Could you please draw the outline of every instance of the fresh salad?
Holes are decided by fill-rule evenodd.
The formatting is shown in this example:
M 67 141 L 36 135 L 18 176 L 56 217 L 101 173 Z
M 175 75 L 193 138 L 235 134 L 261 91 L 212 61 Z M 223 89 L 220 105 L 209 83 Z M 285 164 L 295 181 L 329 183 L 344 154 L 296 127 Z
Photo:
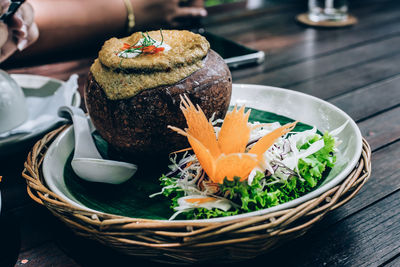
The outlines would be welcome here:
M 205 219 L 217 217 L 228 216 L 260 210 L 281 204 L 297 198 L 313 190 L 322 180 L 325 172 L 334 166 L 336 159 L 336 147 L 339 142 L 335 136 L 344 128 L 346 124 L 331 132 L 319 133 L 316 128 L 300 132 L 293 132 L 296 122 L 281 126 L 278 122 L 266 124 L 248 121 L 251 110 L 245 111 L 244 107 L 234 109 L 226 115 L 225 120 L 207 120 L 201 108 L 193 105 L 187 97 L 181 97 L 181 109 L 187 121 L 188 128 L 184 130 L 170 126 L 172 130 L 187 137 L 191 148 L 185 150 L 172 153 L 171 159 L 170 172 L 160 178 L 162 188 L 160 192 L 149 197 L 161 194 L 171 199 L 171 207 L 175 212 L 169 220 L 175 219 L 180 214 L 188 219 Z

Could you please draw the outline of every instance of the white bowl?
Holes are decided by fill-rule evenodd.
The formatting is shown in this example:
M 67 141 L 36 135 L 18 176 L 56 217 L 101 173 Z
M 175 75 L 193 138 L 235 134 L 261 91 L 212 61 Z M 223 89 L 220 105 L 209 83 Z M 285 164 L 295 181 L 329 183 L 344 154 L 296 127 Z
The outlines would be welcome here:
M 334 167 L 321 185 L 313 191 L 301 197 L 286 203 L 269 208 L 253 212 L 227 217 L 199 220 L 194 221 L 199 222 L 224 221 L 258 215 L 262 215 L 271 212 L 293 207 L 322 194 L 343 181 L 356 165 L 360 157 L 362 149 L 362 137 L 359 129 L 354 121 L 343 111 L 331 104 L 318 98 L 305 94 L 285 89 L 273 87 L 257 85 L 234 84 L 231 105 L 236 104 L 276 113 L 315 126 L 322 131 L 330 131 L 349 121 L 344 129 L 338 136 L 342 141 L 338 148 L 337 161 Z M 50 146 L 44 158 L 43 165 L 43 174 L 46 183 L 52 191 L 71 204 L 79 208 L 90 211 L 96 211 L 87 207 L 78 201 L 68 190 L 63 177 L 64 167 L 71 152 L 74 146 L 73 127 L 70 127 L 59 135 L 56 139 Z M 170 223 L 181 222 L 183 220 L 175 220 Z

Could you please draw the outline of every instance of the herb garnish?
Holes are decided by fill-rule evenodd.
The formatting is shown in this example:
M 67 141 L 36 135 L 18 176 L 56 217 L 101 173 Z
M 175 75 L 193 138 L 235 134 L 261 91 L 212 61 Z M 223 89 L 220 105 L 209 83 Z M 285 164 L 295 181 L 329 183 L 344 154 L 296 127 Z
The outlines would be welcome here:
M 156 54 L 156 53 L 164 51 L 165 49 L 166 48 L 162 47 L 164 40 L 162 29 L 160 29 L 161 38 L 162 38 L 161 42 L 157 45 L 157 41 L 152 38 L 147 31 L 144 34 L 142 31 L 142 37 L 143 37 L 140 41 L 135 44 L 131 45 L 127 43 L 124 43 L 123 47 L 119 50 L 121 51 L 116 51 L 115 54 L 119 56 L 121 60 L 119 64 L 119 68 L 122 69 L 122 61 L 126 58 L 127 58 L 128 53 L 134 53 L 138 55 L 145 54 Z
M 117 52 L 120 57 L 125 57 L 122 55 L 127 53 L 148 54 L 155 54 L 162 51 L 166 50 L 164 49 L 166 48 L 160 46 L 163 45 L 164 39 L 162 31 L 162 29 L 160 29 L 161 38 L 162 38 L 161 42 L 157 45 L 157 41 L 152 38 L 149 34 L 148 32 L 144 33 L 142 31 L 142 36 L 143 38 L 137 43 L 141 43 L 138 45 L 135 44 L 131 45 L 125 42 L 121 50 L 123 51 Z

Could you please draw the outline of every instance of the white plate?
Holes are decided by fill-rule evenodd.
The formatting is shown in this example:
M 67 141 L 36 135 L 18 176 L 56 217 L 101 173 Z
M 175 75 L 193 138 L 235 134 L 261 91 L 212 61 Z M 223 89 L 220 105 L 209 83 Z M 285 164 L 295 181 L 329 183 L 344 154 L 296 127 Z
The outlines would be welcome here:
M 265 214 L 270 212 L 293 207 L 320 195 L 343 181 L 356 165 L 360 157 L 362 148 L 362 137 L 359 129 L 354 121 L 343 111 L 331 104 L 318 98 L 305 94 L 285 89 L 280 88 L 257 85 L 234 84 L 231 104 L 246 105 L 246 106 L 272 112 L 295 119 L 310 125 L 314 125 L 321 131 L 332 130 L 349 121 L 346 127 L 338 136 L 342 141 L 338 148 L 337 162 L 322 185 L 315 190 L 301 197 L 286 203 L 277 206 L 262 210 L 228 217 L 224 217 L 205 220 L 196 220 L 197 222 L 204 221 L 224 221 L 252 216 Z M 55 141 L 51 144 L 45 156 L 43 164 L 43 172 L 44 178 L 47 184 L 52 191 L 73 205 L 85 210 L 94 211 L 80 203 L 77 199 L 73 197 L 67 189 L 63 177 L 64 167 L 68 157 L 72 151 L 74 145 L 73 128 L 70 127 L 57 137 Z M 170 221 L 173 223 L 180 220 Z
M 17 74 L 12 74 L 11 77 L 23 88 L 28 103 L 35 103 L 35 105 L 28 105 L 28 120 L 23 125 L 29 121 L 40 116 L 45 109 L 52 118 L 36 126 L 33 131 L 28 133 L 15 134 L 0 138 L 0 156 L 26 148 L 26 144 L 48 131 L 57 126 L 63 119 L 58 118 L 57 114 L 58 106 L 67 105 L 79 106 L 81 102 L 80 94 L 77 90 L 67 98 L 60 94 L 65 82 L 57 79 L 37 75 Z M 49 103 L 56 103 L 58 104 L 49 105 Z

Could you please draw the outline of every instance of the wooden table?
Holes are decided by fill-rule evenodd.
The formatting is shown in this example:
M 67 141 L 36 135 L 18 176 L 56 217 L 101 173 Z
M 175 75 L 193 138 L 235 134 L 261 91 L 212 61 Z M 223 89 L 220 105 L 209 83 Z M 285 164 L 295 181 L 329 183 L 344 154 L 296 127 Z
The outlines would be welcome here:
M 318 29 L 305 27 L 296 23 L 294 17 L 305 9 L 305 3 L 273 4 L 263 9 L 237 12 L 228 16 L 209 17 L 207 24 L 208 30 L 249 46 L 266 52 L 266 62 L 261 65 L 232 71 L 233 82 L 269 85 L 286 88 L 310 94 L 326 100 L 347 112 L 357 123 L 373 150 L 373 172 L 371 177 L 358 195 L 346 205 L 332 212 L 306 235 L 268 254 L 242 264 L 255 265 L 257 260 L 271 266 L 400 266 L 400 63 L 400 2 L 395 0 L 389 1 L 351 1 L 350 11 L 360 19 L 358 24 L 350 28 L 334 29 Z M 26 194 L 25 182 L 20 176 L 28 146 L 25 152 L 0 160 L 1 172 L 5 179 L 0 185 L 2 194 L 3 208 L 0 220 L 0 246 L 6 246 L 0 250 L 0 267 L 15 263 L 19 266 L 97 266 L 101 265 L 118 266 L 148 264 L 145 260 L 120 255 L 96 243 L 76 236 L 65 226 L 50 214 L 47 209 L 33 202 Z M 9 69 L 11 73 L 27 73 L 44 75 L 66 80 L 71 73 L 79 73 L 81 88 L 93 58 L 77 60 L 25 68 Z

